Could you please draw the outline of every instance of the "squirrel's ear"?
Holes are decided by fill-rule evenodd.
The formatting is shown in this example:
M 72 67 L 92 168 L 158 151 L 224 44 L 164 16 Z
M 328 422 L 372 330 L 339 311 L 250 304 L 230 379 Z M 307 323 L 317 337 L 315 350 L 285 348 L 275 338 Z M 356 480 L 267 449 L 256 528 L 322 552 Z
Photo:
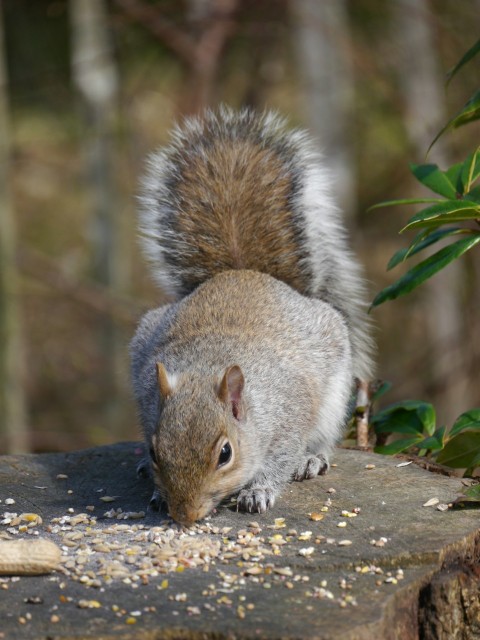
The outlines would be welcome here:
M 244 377 L 241 369 L 237 364 L 226 369 L 218 390 L 218 395 L 221 400 L 226 403 L 231 403 L 232 412 L 234 417 L 239 420 L 243 417 L 242 414 L 241 400 L 244 384 Z
M 161 362 L 156 363 L 157 379 L 159 389 L 162 400 L 166 398 L 172 393 L 174 386 L 174 380 L 173 376 L 169 375 Z

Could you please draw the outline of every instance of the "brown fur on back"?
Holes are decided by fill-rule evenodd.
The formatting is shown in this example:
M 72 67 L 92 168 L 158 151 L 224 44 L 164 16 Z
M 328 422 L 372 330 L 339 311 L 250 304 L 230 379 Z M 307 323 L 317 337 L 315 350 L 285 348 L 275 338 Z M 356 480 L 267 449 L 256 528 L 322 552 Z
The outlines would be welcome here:
M 302 250 L 289 204 L 293 189 L 292 178 L 285 170 L 279 157 L 270 150 L 260 148 L 248 140 L 233 143 L 229 140 L 225 140 L 212 147 L 208 156 L 203 154 L 185 158 L 184 166 L 178 184 L 179 210 L 173 227 L 188 245 L 195 248 L 194 263 L 197 269 L 212 274 L 231 269 L 248 269 L 267 273 L 288 283 L 298 290 L 305 290 L 308 284 L 300 267 L 302 255 Z M 203 279 L 191 274 L 184 286 L 189 291 L 193 290 Z M 182 257 L 176 258 L 181 267 Z
M 372 368 L 371 353 L 373 347 L 366 312 L 367 295 L 359 266 L 350 252 L 343 222 L 331 196 L 331 177 L 314 143 L 304 131 L 287 129 L 285 122 L 272 112 L 259 114 L 247 109 L 237 111 L 221 106 L 216 112 L 208 110 L 200 117 L 187 118 L 174 129 L 170 144 L 152 155 L 142 183 L 141 216 L 142 246 L 152 265 L 153 276 L 164 292 L 179 300 L 222 271 L 249 270 L 269 274 L 306 296 L 324 300 L 342 313 L 348 323 L 354 355 L 355 376 L 370 380 Z
M 172 144 L 152 160 L 153 175 L 158 182 L 148 186 L 150 210 L 160 212 L 161 216 L 153 219 L 149 229 L 160 229 L 158 245 L 161 249 L 168 272 L 175 275 L 175 294 L 186 295 L 203 282 L 220 272 L 232 269 L 248 269 L 269 274 L 302 292 L 307 292 L 312 279 L 306 252 L 305 223 L 293 205 L 298 195 L 299 185 L 294 145 L 288 137 L 279 135 L 279 126 L 246 111 L 230 122 L 226 113 L 219 117 L 209 112 L 203 120 L 187 120 L 187 125 L 176 130 Z

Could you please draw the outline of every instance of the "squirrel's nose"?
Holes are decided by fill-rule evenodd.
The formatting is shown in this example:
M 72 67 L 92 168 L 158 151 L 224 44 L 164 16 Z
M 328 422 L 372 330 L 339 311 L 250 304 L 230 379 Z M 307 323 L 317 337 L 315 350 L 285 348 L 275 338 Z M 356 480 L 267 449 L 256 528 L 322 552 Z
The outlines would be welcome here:
M 199 519 L 201 510 L 187 506 L 179 506 L 177 507 L 169 507 L 169 514 L 174 520 L 183 525 L 189 526 Z

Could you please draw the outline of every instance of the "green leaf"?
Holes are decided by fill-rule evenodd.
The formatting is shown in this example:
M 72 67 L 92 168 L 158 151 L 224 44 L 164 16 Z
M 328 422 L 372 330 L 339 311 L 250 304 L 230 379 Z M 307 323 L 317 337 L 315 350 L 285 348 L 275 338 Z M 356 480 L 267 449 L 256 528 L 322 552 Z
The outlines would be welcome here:
M 449 223 L 479 218 L 480 216 L 480 205 L 476 202 L 465 200 L 446 200 L 425 209 L 424 209 L 413 216 L 405 227 L 400 232 L 404 232 L 405 230 L 419 227 L 438 226 L 444 223 Z
M 480 429 L 480 408 L 475 408 L 461 414 L 457 419 L 449 432 L 449 436 L 450 438 L 465 430 L 469 429 L 472 430 L 476 429 Z
M 455 164 L 448 168 L 445 172 L 450 181 L 455 187 L 456 191 L 461 195 L 465 194 L 464 193 L 464 189 L 463 184 L 461 178 L 461 173 L 463 168 L 464 162 L 460 162 Z
M 424 230 L 418 233 L 408 248 L 401 249 L 394 254 L 387 265 L 387 270 L 391 269 L 408 258 L 416 254 L 422 250 L 442 239 L 451 235 L 470 232 L 466 229 L 457 227 L 450 227 L 434 231 Z
M 476 202 L 480 205 L 480 186 L 476 186 L 478 187 L 475 187 L 469 191 L 468 196 L 469 200 L 472 201 Z
M 371 400 L 372 404 L 376 402 L 381 397 L 391 389 L 392 385 L 393 384 L 388 381 L 383 381 L 380 385 L 374 392 L 372 395 Z
M 462 493 L 466 496 L 471 500 L 480 502 L 480 484 L 476 484 L 465 488 Z
M 445 197 L 454 199 L 456 196 L 456 190 L 454 186 L 447 175 L 441 171 L 437 165 L 433 164 L 429 164 L 417 165 L 412 163 L 410 166 L 411 171 L 418 181 L 433 191 Z
M 468 237 L 455 242 L 448 246 L 443 248 L 411 269 L 395 282 L 379 292 L 372 302 L 371 307 L 377 306 L 388 300 L 392 300 L 407 294 L 450 263 L 480 242 L 480 232 Z
M 378 208 L 391 206 L 411 204 L 436 203 L 444 202 L 442 198 L 435 198 L 413 198 L 401 199 L 386 201 L 373 205 L 367 209 L 371 211 Z
M 453 502 L 453 507 L 464 507 L 465 503 L 470 506 L 475 506 L 476 503 L 480 503 L 480 484 L 476 484 L 466 487 L 462 490 L 462 495 L 458 496 Z
M 434 434 L 420 442 L 417 446 L 421 449 L 432 450 L 439 450 L 443 448 L 445 439 L 446 427 L 442 426 L 434 432 Z
M 375 415 L 371 418 L 371 423 L 377 433 L 392 433 L 417 434 L 421 437 L 425 431 L 430 435 L 434 432 L 435 426 L 435 412 L 434 408 L 431 404 L 420 401 L 402 401 L 391 405 Z
M 478 90 L 467 102 L 462 110 L 452 119 L 451 124 L 452 128 L 458 128 L 464 125 L 477 120 L 480 118 L 480 90 Z
M 387 265 L 387 272 L 393 268 L 405 260 L 409 251 L 410 247 L 406 247 L 408 248 L 403 248 L 397 251 L 390 259 Z
M 423 433 L 423 425 L 416 414 L 400 408 L 391 414 L 384 415 L 384 411 L 377 414 L 372 418 L 371 423 L 373 426 L 376 433 L 391 433 L 418 434 L 420 437 Z
M 480 147 L 478 147 L 475 152 L 469 155 L 463 164 L 461 174 L 461 181 L 464 186 L 464 190 L 467 194 L 470 190 L 472 185 L 480 175 Z
M 453 128 L 457 128 L 480 118 L 480 90 L 478 90 L 467 102 L 462 109 L 453 116 L 442 129 L 438 132 L 428 149 L 427 154 L 438 139 L 447 131 Z
M 480 38 L 473 46 L 469 48 L 456 65 L 452 69 L 448 71 L 447 76 L 447 86 L 452 79 L 460 69 L 476 55 L 480 52 Z
M 458 496 L 453 502 L 454 507 L 474 506 L 478 503 L 480 503 L 480 484 L 475 484 L 468 487 L 462 488 L 462 495 Z
M 401 452 L 406 450 L 415 445 L 422 439 L 417 436 L 417 437 L 408 438 L 396 440 L 394 442 L 384 445 L 378 446 L 374 448 L 375 453 L 387 455 L 394 455 Z
M 442 464 L 455 468 L 466 468 L 471 467 L 476 460 L 480 455 L 480 431 L 464 431 L 449 439 L 442 451 L 437 455 L 437 461 Z

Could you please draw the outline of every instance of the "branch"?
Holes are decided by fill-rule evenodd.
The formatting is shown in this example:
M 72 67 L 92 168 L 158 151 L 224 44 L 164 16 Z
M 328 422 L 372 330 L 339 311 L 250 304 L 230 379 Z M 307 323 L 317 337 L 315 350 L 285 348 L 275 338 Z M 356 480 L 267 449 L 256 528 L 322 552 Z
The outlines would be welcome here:
M 212 0 L 211 4 L 212 8 L 206 25 L 197 44 L 196 51 L 196 66 L 203 64 L 216 66 L 225 42 L 234 30 L 235 24 L 233 17 L 238 5 L 238 0 Z
M 193 39 L 160 14 L 159 10 L 152 5 L 147 4 L 141 0 L 114 0 L 115 4 L 122 9 L 124 13 L 142 25 L 156 37 L 160 39 L 166 47 L 167 47 L 182 59 L 184 63 L 191 65 L 196 55 L 196 45 Z
M 23 248 L 19 251 L 18 260 L 20 268 L 30 276 L 49 286 L 56 291 L 81 303 L 102 314 L 112 314 L 122 321 L 130 323 L 137 321 L 144 309 L 135 301 L 126 297 L 115 296 L 104 287 L 92 282 L 86 283 L 70 277 L 61 271 L 55 261 L 38 251 L 30 248 Z

